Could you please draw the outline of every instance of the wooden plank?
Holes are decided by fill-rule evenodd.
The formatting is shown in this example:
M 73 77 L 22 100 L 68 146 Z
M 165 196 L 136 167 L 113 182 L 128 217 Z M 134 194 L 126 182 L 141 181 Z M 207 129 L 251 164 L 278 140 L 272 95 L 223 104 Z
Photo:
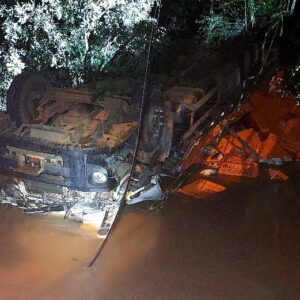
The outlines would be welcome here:
M 215 87 L 206 94 L 198 101 L 195 103 L 191 105 L 189 105 L 182 103 L 183 106 L 190 110 L 194 112 L 198 110 L 200 108 L 210 99 L 216 94 L 217 90 L 217 88 Z
M 216 107 L 216 105 L 211 108 L 195 122 L 193 126 L 183 135 L 183 140 L 185 140 L 189 137 L 190 137 L 193 132 L 208 118 L 211 113 Z

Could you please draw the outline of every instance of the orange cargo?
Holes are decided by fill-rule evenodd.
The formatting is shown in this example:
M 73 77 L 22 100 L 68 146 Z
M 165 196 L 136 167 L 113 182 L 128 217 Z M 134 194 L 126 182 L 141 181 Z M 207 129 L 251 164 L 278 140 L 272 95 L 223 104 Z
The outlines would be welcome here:
M 213 182 L 201 179 L 185 186 L 177 190 L 179 192 L 186 195 L 198 198 L 205 195 L 206 194 L 217 193 L 225 190 L 225 187 L 221 185 L 214 183 Z
M 269 169 L 269 175 L 271 180 L 284 180 L 284 181 L 288 180 L 289 177 L 287 175 L 282 172 L 281 171 L 270 168 Z
M 186 158 L 183 164 L 183 170 L 195 163 L 200 163 L 219 168 L 218 174 L 250 177 L 254 178 L 258 176 L 259 170 L 257 163 L 259 159 L 266 159 L 279 158 L 284 161 L 287 158 L 300 160 L 300 109 L 297 105 L 294 98 L 290 97 L 283 98 L 275 94 L 272 97 L 264 88 L 255 92 L 250 95 L 250 102 L 245 102 L 234 112 L 227 116 L 226 120 L 221 124 L 217 124 L 210 132 L 199 138 L 198 144 L 194 146 L 192 150 Z M 213 150 L 204 152 L 205 148 Z M 239 128 L 243 129 L 235 132 Z
M 263 143 L 261 150 L 259 154 L 261 158 L 266 158 L 270 157 L 271 154 L 279 140 L 278 136 L 272 133 L 270 133 L 267 138 Z
M 218 171 L 219 174 L 226 175 L 237 176 L 254 178 L 258 177 L 259 173 L 259 171 L 258 164 L 253 162 L 244 164 L 228 162 L 222 162 Z
M 281 144 L 284 149 L 297 160 L 300 160 L 300 141 L 296 141 L 296 142 L 288 138 L 284 138 L 281 140 Z
M 238 139 L 230 135 L 228 135 L 220 140 L 220 141 L 216 147 L 218 151 L 225 155 L 226 154 L 233 154 L 237 155 L 241 153 L 247 152 L 247 150 L 241 143 Z M 261 147 L 261 142 L 259 137 L 257 133 L 251 128 L 252 129 L 248 129 L 238 132 L 237 135 L 248 144 L 251 149 L 256 152 L 260 152 L 259 151 Z
M 260 138 L 263 139 L 267 138 L 268 135 L 270 131 L 265 121 L 259 116 L 257 112 L 254 111 L 249 114 L 249 121 L 250 125 L 254 130 L 258 132 Z

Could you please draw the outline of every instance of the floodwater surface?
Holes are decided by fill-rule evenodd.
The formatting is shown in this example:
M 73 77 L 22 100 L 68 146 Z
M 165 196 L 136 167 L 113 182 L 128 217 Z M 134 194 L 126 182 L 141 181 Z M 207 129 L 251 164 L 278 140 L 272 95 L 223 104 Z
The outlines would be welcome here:
M 10 209 L 1 209 L 0 240 L 0 299 L 106 299 L 110 300 L 127 299 L 300 299 L 300 181 L 299 165 L 294 164 L 283 170 L 290 176 L 288 181 L 270 181 L 267 176 L 262 174 L 259 179 L 235 179 L 224 192 L 200 199 L 184 197 L 177 194 L 170 197 L 161 210 L 149 210 L 149 203 L 125 208 L 112 234 L 92 268 L 86 267 L 85 263 L 99 242 L 93 234 L 80 232 L 77 226 L 63 230 L 56 225 L 46 224 L 38 219 L 30 219 Z
M 62 216 L 57 217 L 55 216 L 34 217 L 25 215 L 19 210 L 15 208 L 5 207 L 0 207 L 0 299 L 35 299 L 34 295 L 71 271 L 86 265 L 99 241 L 96 234 L 96 229 L 90 226 L 64 220 Z

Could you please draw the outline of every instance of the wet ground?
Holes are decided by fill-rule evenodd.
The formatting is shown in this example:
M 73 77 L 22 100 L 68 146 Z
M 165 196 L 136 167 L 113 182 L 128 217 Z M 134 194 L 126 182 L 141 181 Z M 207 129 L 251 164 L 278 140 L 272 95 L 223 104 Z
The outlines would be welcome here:
M 287 181 L 273 182 L 263 176 L 258 180 L 239 180 L 228 187 L 226 191 L 203 199 L 194 199 L 177 195 L 171 196 L 161 211 L 148 210 L 149 205 L 126 207 L 111 237 L 92 268 L 86 267 L 86 263 L 92 255 L 98 242 L 93 228 L 83 228 L 73 223 L 68 225 L 57 220 L 53 223 L 27 217 L 9 208 L 0 208 L 0 299 L 179 299 L 300 299 L 300 173 L 299 165 L 292 165 L 286 169 L 291 178 Z

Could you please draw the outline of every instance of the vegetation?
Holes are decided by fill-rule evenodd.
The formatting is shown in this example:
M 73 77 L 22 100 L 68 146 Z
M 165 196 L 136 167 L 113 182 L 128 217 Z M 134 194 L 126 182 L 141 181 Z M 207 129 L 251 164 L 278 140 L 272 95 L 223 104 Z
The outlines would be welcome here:
M 213 47 L 219 46 L 221 42 L 236 36 L 243 34 L 254 34 L 260 32 L 268 31 L 270 28 L 273 29 L 278 25 L 282 26 L 284 18 L 292 14 L 295 7 L 296 1 L 282 0 L 229 0 L 225 1 L 219 0 L 211 0 L 211 5 L 209 15 L 205 16 L 199 20 L 201 26 L 199 31 L 202 38 L 204 38 L 206 44 Z
M 4 99 L 8 87 L 13 77 L 18 74 L 26 67 L 37 70 L 50 70 L 65 81 L 70 79 L 74 85 L 83 82 L 108 71 L 113 61 L 112 69 L 117 66 L 125 71 L 136 70 L 137 65 L 145 56 L 145 50 L 148 44 L 150 27 L 154 21 L 150 14 L 154 4 L 154 0 L 90 0 L 86 1 L 80 0 L 49 0 L 37 1 L 21 1 L 11 5 L 0 4 L 0 12 L 2 36 L 3 41 L 0 50 L 0 96 Z M 158 34 L 163 35 L 162 29 Z
M 62 82 L 74 85 L 84 82 L 98 79 L 107 74 L 111 75 L 128 73 L 138 75 L 144 73 L 150 33 L 152 26 L 156 21 L 159 1 L 151 0 L 30 0 L 21 1 L 3 0 L 0 9 L 0 109 L 5 107 L 6 91 L 12 79 L 26 68 L 47 72 Z M 167 37 L 192 37 L 200 44 L 210 47 L 219 47 L 224 40 L 229 40 L 235 36 L 256 34 L 265 35 L 272 42 L 275 36 L 282 34 L 282 22 L 285 16 L 292 14 L 295 8 L 296 0 L 189 0 L 181 1 L 163 0 L 159 27 L 155 27 L 156 46 L 165 41 Z

